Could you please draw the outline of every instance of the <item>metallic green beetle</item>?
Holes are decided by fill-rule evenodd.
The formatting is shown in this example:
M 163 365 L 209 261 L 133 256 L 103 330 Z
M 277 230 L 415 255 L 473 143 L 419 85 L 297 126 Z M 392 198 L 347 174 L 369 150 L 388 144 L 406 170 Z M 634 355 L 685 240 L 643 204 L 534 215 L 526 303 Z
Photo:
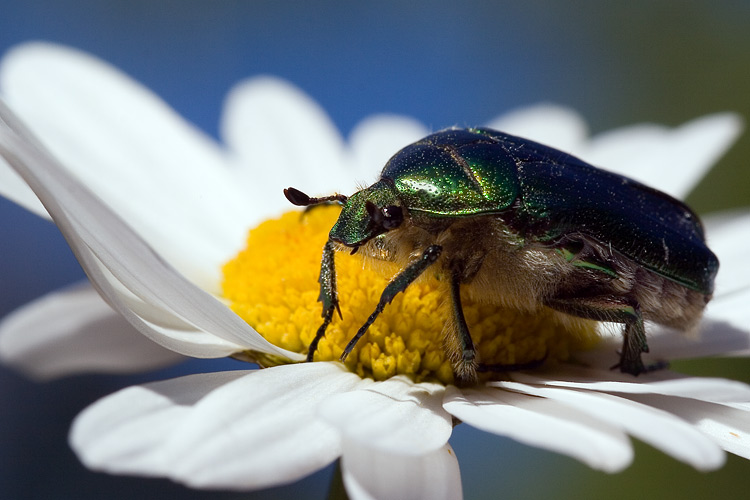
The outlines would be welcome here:
M 307 206 L 335 200 L 344 206 L 324 248 L 320 278 L 324 320 L 307 352 L 310 361 L 338 305 L 335 276 L 334 251 L 342 246 L 400 264 L 403 268 L 385 289 L 375 311 L 349 343 L 341 358 L 345 359 L 385 306 L 428 268 L 435 265 L 448 284 L 453 313 L 447 328 L 446 348 L 453 361 L 457 384 L 472 384 L 478 370 L 522 369 L 531 365 L 480 365 L 462 310 L 460 288 L 483 300 L 532 313 L 546 307 L 565 315 L 624 324 L 624 341 L 617 368 L 634 376 L 662 365 L 645 365 L 640 356 L 648 350 L 644 320 L 683 330 L 694 330 L 711 295 L 719 261 L 706 245 L 699 217 L 683 203 L 663 193 L 628 178 L 592 166 L 575 157 L 541 144 L 486 128 L 442 130 L 402 149 L 389 160 L 376 183 L 348 197 L 340 194 L 314 199 L 291 187 L 283 192 L 294 205 Z

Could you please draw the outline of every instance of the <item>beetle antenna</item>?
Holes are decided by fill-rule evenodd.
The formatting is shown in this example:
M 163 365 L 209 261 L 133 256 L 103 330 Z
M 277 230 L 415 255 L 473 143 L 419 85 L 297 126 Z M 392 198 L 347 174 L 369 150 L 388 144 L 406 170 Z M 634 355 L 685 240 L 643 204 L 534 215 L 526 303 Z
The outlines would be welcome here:
M 335 194 L 330 196 L 317 198 L 310 197 L 296 188 L 290 187 L 283 190 L 285 197 L 293 204 L 297 206 L 309 206 L 334 201 L 341 203 L 346 202 L 347 196 L 340 194 Z

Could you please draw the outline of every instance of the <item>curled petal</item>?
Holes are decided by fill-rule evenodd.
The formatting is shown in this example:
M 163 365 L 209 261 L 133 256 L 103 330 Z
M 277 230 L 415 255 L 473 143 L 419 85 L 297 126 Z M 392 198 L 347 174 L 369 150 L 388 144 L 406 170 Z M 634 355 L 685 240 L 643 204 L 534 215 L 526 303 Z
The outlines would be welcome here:
M 131 373 L 155 369 L 182 361 L 183 357 L 152 342 L 140 334 L 121 316 L 108 306 L 88 283 L 82 283 L 44 296 L 15 311 L 0 322 L 0 358 L 3 362 L 16 367 L 35 379 L 46 380 L 65 375 L 86 372 Z
M 52 216 L 97 290 L 113 308 L 121 314 L 135 327 L 154 341 L 180 353 L 200 357 L 215 357 L 246 349 L 252 349 L 295 359 L 301 356 L 278 348 L 269 343 L 225 306 L 179 274 L 157 254 L 103 202 L 66 172 L 4 104 L 0 102 L 0 153 L 32 188 Z M 165 322 L 155 325 L 127 304 L 133 300 L 141 302 Z
M 89 55 L 67 47 L 37 42 L 16 47 L 3 58 L 0 74 L 3 97 L 40 140 L 77 180 L 106 200 L 109 206 L 176 268 L 204 289 L 216 292 L 220 278 L 220 267 L 244 242 L 248 219 L 253 213 L 247 194 L 238 189 L 233 173 L 228 168 L 223 152 L 215 142 L 183 119 L 156 95 L 115 68 Z
M 0 195 L 14 202 L 20 206 L 41 217 L 47 219 L 51 218 L 44 207 L 30 188 L 14 170 L 0 157 Z

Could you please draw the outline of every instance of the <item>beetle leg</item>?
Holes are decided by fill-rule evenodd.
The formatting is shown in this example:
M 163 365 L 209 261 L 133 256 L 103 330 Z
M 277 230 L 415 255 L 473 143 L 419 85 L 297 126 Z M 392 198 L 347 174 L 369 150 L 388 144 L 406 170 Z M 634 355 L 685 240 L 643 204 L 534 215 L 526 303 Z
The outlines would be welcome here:
M 476 351 L 466 322 L 461 302 L 460 291 L 460 278 L 459 273 L 453 272 L 450 283 L 450 291 L 452 307 L 455 340 L 457 341 L 457 347 L 460 352 L 460 359 L 454 361 L 454 369 L 457 385 L 473 385 L 477 380 Z
M 619 368 L 621 372 L 634 375 L 665 368 L 667 363 L 661 362 L 651 365 L 644 365 L 640 354 L 650 352 L 645 332 L 643 316 L 637 303 L 630 303 L 626 298 L 596 297 L 569 298 L 556 298 L 547 300 L 545 304 L 556 310 L 576 316 L 599 321 L 612 321 L 624 324 L 623 337 L 623 346 L 620 355 L 620 360 L 612 369 Z
M 389 304 L 399 292 L 402 292 L 428 268 L 432 264 L 438 259 L 443 248 L 438 245 L 430 245 L 423 253 L 419 260 L 409 265 L 390 282 L 384 290 L 374 312 L 370 316 L 347 345 L 339 359 L 343 362 L 347 358 L 359 340 L 383 310 L 387 304 Z
M 663 369 L 668 368 L 668 362 L 664 361 L 660 361 L 647 365 L 644 364 L 641 358 L 641 353 L 648 353 L 649 349 L 646 337 L 643 319 L 640 310 L 635 308 L 634 319 L 625 323 L 623 345 L 622 351 L 620 353 L 620 361 L 610 368 L 615 369 L 619 368 L 621 372 L 631 374 L 635 376 L 640 374 Z
M 320 288 L 320 294 L 318 299 L 323 305 L 322 317 L 324 318 L 323 324 L 319 328 L 314 338 L 309 345 L 306 361 L 311 362 L 320 340 L 325 334 L 327 328 L 333 317 L 334 309 L 338 311 L 340 319 L 342 317 L 339 306 L 336 285 L 336 280 L 334 254 L 334 241 L 328 240 L 323 249 L 323 256 L 321 262 L 321 270 L 319 278 Z
M 619 368 L 621 372 L 637 375 L 660 368 L 661 365 L 645 366 L 641 358 L 641 353 L 649 352 L 643 321 L 640 311 L 635 311 L 631 320 L 625 323 L 624 331 L 623 346 L 620 355 L 620 362 L 611 367 L 613 369 Z

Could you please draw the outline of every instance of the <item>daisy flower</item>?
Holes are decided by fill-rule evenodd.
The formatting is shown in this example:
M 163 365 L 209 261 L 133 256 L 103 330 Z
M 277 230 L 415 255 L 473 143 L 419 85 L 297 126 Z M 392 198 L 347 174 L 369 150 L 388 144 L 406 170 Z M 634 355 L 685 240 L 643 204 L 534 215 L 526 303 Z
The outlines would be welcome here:
M 145 369 L 176 361 L 177 355 L 207 358 L 232 356 L 253 361 L 267 368 L 199 374 L 127 388 L 92 404 L 75 420 L 69 440 L 87 467 L 112 473 L 167 477 L 197 488 L 259 489 L 295 481 L 340 458 L 345 487 L 351 498 L 460 498 L 462 492 L 458 461 L 447 441 L 458 422 L 575 458 L 595 469 L 617 473 L 633 461 L 631 435 L 702 471 L 721 467 L 727 452 L 750 458 L 750 386 L 731 380 L 691 377 L 664 370 L 634 378 L 608 369 L 617 361 L 619 330 L 596 324 L 558 325 L 542 314 L 530 316 L 467 302 L 465 313 L 482 358 L 504 363 L 523 362 L 550 353 L 540 369 L 518 372 L 468 388 L 457 388 L 440 343 L 444 305 L 434 282 L 415 283 L 391 303 L 344 365 L 336 361 L 348 339 L 372 310 L 393 268 L 368 269 L 354 256 L 337 256 L 342 318 L 333 322 L 312 363 L 299 363 L 320 322 L 317 283 L 321 249 L 336 214 L 333 207 L 279 215 L 288 208 L 280 190 L 293 184 L 313 193 L 354 192 L 354 181 L 371 180 L 393 152 L 429 133 L 419 122 L 398 116 L 378 116 L 363 121 L 345 143 L 322 109 L 288 83 L 266 77 L 244 81 L 229 94 L 222 129 L 225 145 L 219 145 L 182 120 L 159 99 L 116 70 L 84 54 L 56 46 L 33 44 L 17 48 L 4 58 L 0 72 L 3 102 L 0 108 L 0 189 L 5 196 L 57 224 L 92 282 L 52 294 L 9 315 L 0 326 L 0 350 L 4 360 L 42 378 L 81 369 Z M 739 119 L 730 113 L 707 116 L 673 129 L 651 125 L 632 126 L 588 139 L 584 122 L 571 110 L 542 104 L 500 117 L 486 125 L 543 142 L 683 198 L 739 134 Z M 750 297 L 750 269 L 737 239 L 750 225 L 747 212 L 710 220 L 707 238 L 722 262 L 715 295 L 696 339 L 649 325 L 652 360 L 665 360 L 717 355 L 747 355 L 750 342 L 746 302 Z

